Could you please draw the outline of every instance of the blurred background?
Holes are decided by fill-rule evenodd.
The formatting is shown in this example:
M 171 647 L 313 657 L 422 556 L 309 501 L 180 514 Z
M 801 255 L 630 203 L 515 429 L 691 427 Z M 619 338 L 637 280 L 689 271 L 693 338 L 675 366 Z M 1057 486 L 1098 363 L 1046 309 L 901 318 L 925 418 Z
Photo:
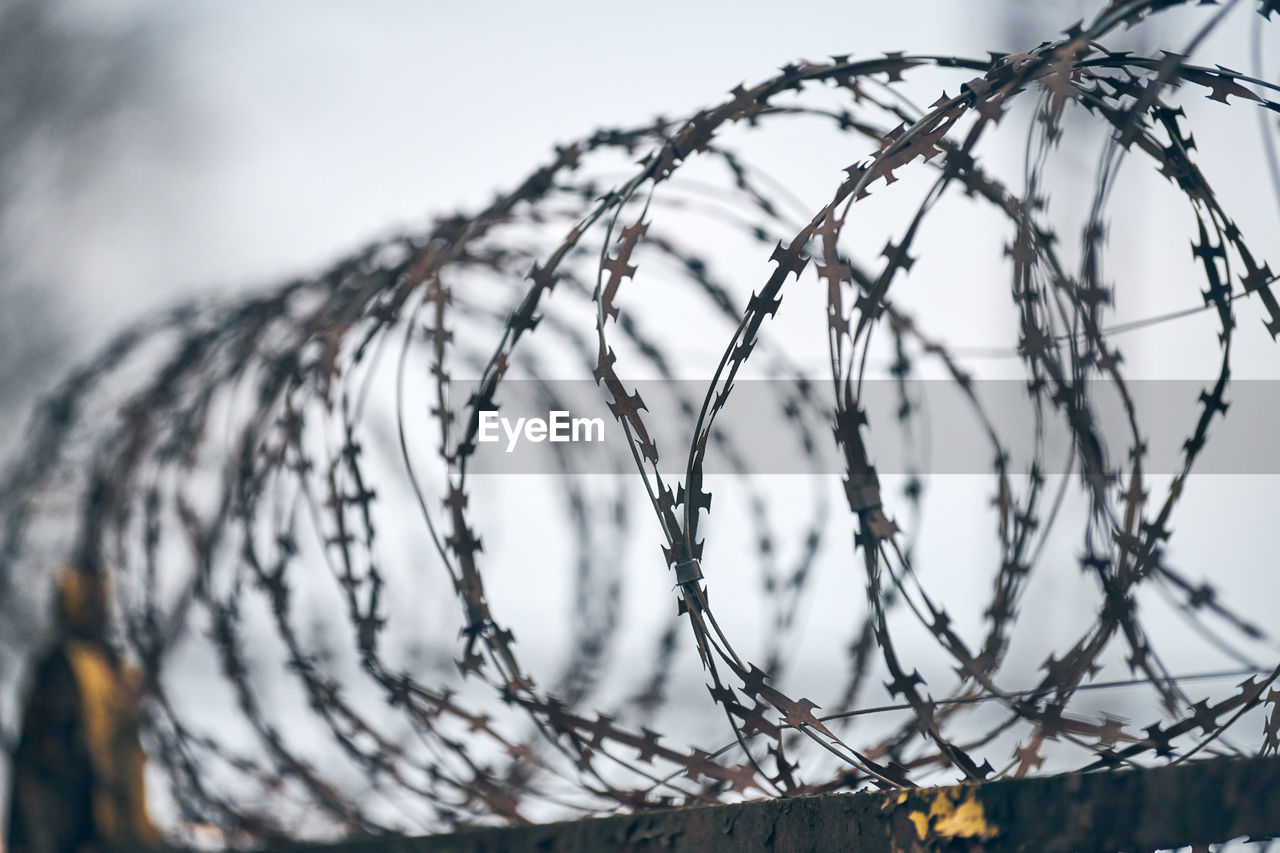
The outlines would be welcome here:
M 822 1 L 785 14 L 771 4 L 741 5 L 732 12 L 710 6 L 660 2 L 604 11 L 592 3 L 556 3 L 539 9 L 408 2 L 201 2 L 11 0 L 3 5 L 0 108 L 0 416 L 5 440 L 12 439 L 29 402 L 70 364 L 84 359 L 124 323 L 191 296 L 259 289 L 292 275 L 315 271 L 380 236 L 421 227 L 432 214 L 477 206 L 545 160 L 553 147 L 603 126 L 634 125 L 656 115 L 681 116 L 798 58 L 904 50 L 973 56 L 1028 48 L 1093 11 L 1081 0 L 1049 5 L 982 0 L 944 5 L 918 1 L 853 8 Z M 1250 14 L 1238 14 L 1203 47 L 1204 54 L 1249 58 Z M 1148 21 L 1125 47 L 1183 43 L 1190 35 L 1193 18 Z M 1166 223 L 1150 216 L 1143 227 L 1156 234 Z M 1078 163 L 1091 169 L 1091 150 Z
M 124 323 L 185 298 L 264 287 L 291 275 L 315 271 L 378 236 L 423 225 L 430 214 L 477 206 L 545 160 L 554 145 L 586 135 L 598 126 L 638 124 L 655 115 L 679 116 L 717 98 L 738 82 L 761 79 L 795 58 L 904 49 L 970 55 L 1025 46 L 1030 33 L 1055 32 L 1086 14 L 1084 2 L 1042 7 L 994 0 L 940 6 L 923 2 L 853 8 L 843 3 L 815 3 L 790 14 L 768 3 L 727 8 L 659 2 L 605 10 L 592 3 L 557 3 L 540 8 L 408 2 L 192 2 L 9 0 L 0 19 L 0 134 L 0 426 L 9 446 L 32 399 L 71 364 L 86 358 Z

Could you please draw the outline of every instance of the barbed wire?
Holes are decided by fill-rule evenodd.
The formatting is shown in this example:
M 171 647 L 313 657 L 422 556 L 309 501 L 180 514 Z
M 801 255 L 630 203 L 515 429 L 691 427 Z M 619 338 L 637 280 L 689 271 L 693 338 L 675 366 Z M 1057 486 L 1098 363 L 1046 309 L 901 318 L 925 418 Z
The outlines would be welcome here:
M 508 822 L 730 800 L 1036 773 L 1052 741 L 1083 772 L 1237 750 L 1226 731 L 1251 709 L 1264 712 L 1263 751 L 1280 744 L 1279 668 L 1253 665 L 1216 676 L 1245 679 L 1212 699 L 1193 699 L 1187 678 L 1159 653 L 1139 607 L 1139 590 L 1159 587 L 1219 645 L 1276 644 L 1216 587 L 1194 581 L 1163 555 L 1184 486 L 1226 407 L 1237 304 L 1259 302 L 1273 339 L 1280 330 L 1273 275 L 1202 173 L 1176 90 L 1195 89 L 1235 114 L 1242 104 L 1280 113 L 1274 83 L 1187 58 L 1221 17 L 1215 14 L 1185 50 L 1146 57 L 1102 46 L 1117 31 L 1186 4 L 1175 0 L 1120 0 L 1027 53 L 971 58 L 901 53 L 795 64 L 680 121 L 601 131 L 573 143 L 479 213 L 439 218 L 427 233 L 378 242 L 323 273 L 244 300 L 187 306 L 123 334 L 44 404 L 4 488 L 0 584 L 24 584 L 43 497 L 59 490 L 79 496 L 68 560 L 82 573 L 109 580 L 114 646 L 139 669 L 150 767 L 164 779 L 172 832 L 190 837 L 211 826 L 219 843 Z M 1193 259 L 1220 352 L 1163 498 L 1152 494 L 1144 434 L 1113 335 L 1132 324 L 1109 324 L 1105 240 L 1118 170 L 1127 161 L 1154 168 L 1174 186 L 1194 224 Z M 986 604 L 968 637 L 917 568 L 922 478 L 908 478 L 907 517 L 894 518 L 875 464 L 862 388 L 877 331 L 890 337 L 900 395 L 896 428 L 913 436 L 926 428 L 904 382 L 927 360 L 965 397 L 986 438 L 994 483 L 998 558 Z M 810 512 L 798 521 L 752 473 L 754 458 L 718 425 L 751 361 L 787 375 L 789 350 L 767 330 L 798 281 L 822 292 L 831 379 L 787 385 L 775 410 L 815 474 L 838 474 L 856 541 L 842 559 L 866 587 L 862 601 L 842 601 L 848 651 L 823 656 L 826 706 L 778 687 L 798 660 L 807 594 L 837 522 L 818 476 Z M 1012 468 L 1004 425 L 986 407 L 962 358 L 897 297 L 933 213 L 958 194 L 1006 223 L 1005 261 L 1036 438 L 1028 477 Z M 515 380 L 533 382 L 548 410 L 564 407 L 553 374 L 594 380 L 634 463 L 601 486 L 572 449 L 554 448 L 562 475 L 548 482 L 564 522 L 523 545 L 520 566 L 486 563 L 475 491 L 480 412 L 501 410 L 500 394 Z M 1097 618 L 1046 656 L 1038 683 L 1011 686 L 1003 675 L 1028 580 L 1042 568 L 1068 482 L 1051 491 L 1040 426 L 1052 420 L 1070 429 L 1072 469 L 1084 500 L 1080 567 L 1096 585 Z M 736 475 L 728 490 L 749 509 L 742 541 L 760 569 L 766 655 L 754 664 L 709 594 L 718 574 L 702 565 L 712 498 L 707 458 L 718 453 Z M 748 159 L 756 134 L 795 122 L 873 151 L 851 165 L 817 208 Z M 1107 129 L 1074 270 L 1045 209 L 1062 139 L 1082 120 Z M 528 663 L 490 592 L 498 582 L 535 596 L 567 589 L 570 637 L 548 677 Z M 656 528 L 673 594 L 644 649 L 621 649 L 620 625 L 630 617 L 621 568 L 631 538 Z M 723 340 L 704 394 L 680 399 L 688 446 L 658 446 L 656 423 L 630 376 L 680 377 L 680 346 Z M 696 703 L 672 687 L 681 651 L 695 652 L 725 735 L 711 744 L 669 746 L 683 732 L 651 729 L 664 710 Z M 771 270 L 746 301 L 717 275 L 719 245 L 689 223 L 710 220 L 744 246 L 766 246 Z M 853 217 L 891 198 L 906 175 L 924 188 L 902 231 L 871 259 Z M 1081 695 L 1126 684 L 1150 689 L 1161 707 L 1145 727 L 1077 709 Z M 979 153 L 1027 102 L 1024 189 L 1015 192 Z M 1101 378 L 1118 390 L 1129 431 L 1122 448 L 1100 432 L 1090 383 Z M 909 78 L 924 73 L 953 76 L 952 90 L 918 111 L 905 96 Z M 685 316 L 667 316 L 639 279 L 654 268 Z M 955 672 L 925 677 L 910 664 L 925 641 Z M 834 441 L 844 470 L 823 470 L 817 444 Z M 1118 653 L 1133 677 L 1097 680 Z M 626 176 L 603 184 L 598 176 L 639 155 Z M 872 714 L 894 719 L 872 734 L 854 723 Z M 866 702 L 883 672 L 887 702 Z M 779 537 L 802 543 L 785 565 Z M 637 518 L 631 499 L 642 489 L 648 509 Z

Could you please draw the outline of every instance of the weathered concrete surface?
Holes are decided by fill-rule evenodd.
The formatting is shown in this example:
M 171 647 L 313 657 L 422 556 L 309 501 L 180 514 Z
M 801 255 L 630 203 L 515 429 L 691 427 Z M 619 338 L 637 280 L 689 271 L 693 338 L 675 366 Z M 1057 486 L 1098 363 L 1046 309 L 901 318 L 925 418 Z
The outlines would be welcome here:
M 1000 781 L 890 793 L 843 794 L 656 812 L 610 818 L 502 829 L 474 830 L 447 835 L 406 839 L 377 838 L 326 845 L 288 847 L 287 853 L 588 853 L 616 850 L 673 853 L 712 853 L 763 850 L 791 853 L 852 850 L 863 851 L 973 850 L 1010 851 L 1133 851 L 1216 842 L 1240 836 L 1280 836 L 1280 758 L 1221 759 L 1153 769 Z

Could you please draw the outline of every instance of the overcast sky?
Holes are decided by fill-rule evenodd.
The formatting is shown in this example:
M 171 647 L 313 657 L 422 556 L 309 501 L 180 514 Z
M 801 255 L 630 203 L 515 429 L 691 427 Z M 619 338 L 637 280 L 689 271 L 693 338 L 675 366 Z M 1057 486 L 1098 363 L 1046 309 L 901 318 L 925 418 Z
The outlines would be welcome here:
M 80 330 L 73 348 L 81 357 L 122 320 L 191 294 L 262 285 L 321 266 L 377 236 L 423 223 L 429 213 L 479 204 L 545 160 L 553 144 L 583 136 L 599 125 L 633 125 L 657 114 L 677 116 L 714 101 L 739 82 L 758 81 L 792 59 L 901 50 L 983 56 L 986 50 L 1010 50 L 1047 24 L 1005 13 L 1020 4 L 985 2 L 809 3 L 801 10 L 763 3 L 511 4 L 312 0 L 275 3 L 119 0 L 111 4 L 71 3 L 77 15 L 102 27 L 147 26 L 154 44 L 150 89 L 119 117 L 74 186 L 42 190 L 43 210 L 34 210 L 29 262 L 67 298 L 66 322 Z M 1083 15 L 1085 3 L 1064 3 L 1042 11 L 1051 33 Z M 1221 40 L 1239 43 L 1246 17 Z

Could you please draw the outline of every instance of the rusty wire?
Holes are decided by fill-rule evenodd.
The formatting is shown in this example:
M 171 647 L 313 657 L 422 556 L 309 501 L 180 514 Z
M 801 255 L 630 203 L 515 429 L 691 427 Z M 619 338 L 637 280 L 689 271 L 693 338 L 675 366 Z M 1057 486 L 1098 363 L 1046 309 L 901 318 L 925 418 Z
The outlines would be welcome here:
M 1223 695 L 1195 701 L 1151 641 L 1137 604 L 1138 589 L 1159 586 L 1182 602 L 1188 619 L 1253 643 L 1269 636 L 1162 556 L 1183 487 L 1225 406 L 1237 301 L 1260 302 L 1272 338 L 1280 329 L 1273 274 L 1202 173 L 1177 94 L 1199 90 L 1224 109 L 1280 112 L 1275 84 L 1173 52 L 1147 57 L 1105 49 L 1106 38 L 1187 2 L 1115 0 L 1094 18 L 1025 53 L 977 58 L 903 54 L 797 63 L 681 121 L 605 130 L 558 149 L 554 159 L 478 213 L 439 218 L 429 232 L 378 243 L 321 274 L 236 303 L 189 305 L 123 335 L 42 407 L 28 447 L 5 485 L 2 582 L 21 583 L 39 498 L 71 470 L 79 502 L 70 561 L 111 578 L 116 643 L 144 674 L 148 754 L 168 793 L 174 832 L 214 826 L 223 841 L 444 827 L 778 796 L 1036 772 L 1051 742 L 1067 746 L 1075 769 L 1096 771 L 1226 749 L 1226 729 L 1254 708 L 1267 712 L 1262 749 L 1277 748 L 1276 670 L 1263 669 Z M 1069 425 L 1084 513 L 1080 565 L 1097 585 L 1097 619 L 1047 657 L 1039 683 L 1010 685 L 1002 674 L 1022 597 L 1058 515 L 1044 477 L 1010 470 L 999 424 L 969 395 L 990 441 L 1000 555 L 977 637 L 965 637 L 911 560 L 919 530 L 888 512 L 859 393 L 875 331 L 892 336 L 899 379 L 929 358 L 964 392 L 973 381 L 945 339 L 932 337 L 896 297 L 931 212 L 960 193 L 1006 222 L 1006 260 L 1022 365 L 1038 415 Z M 865 600 L 844 602 L 849 632 L 821 662 L 831 688 L 823 705 L 780 689 L 808 581 L 838 513 L 819 498 L 803 520 L 787 519 L 760 484 L 742 478 L 770 618 L 764 663 L 751 663 L 711 602 L 717 569 L 703 566 L 707 454 L 721 452 L 743 473 L 752 466 L 715 427 L 750 359 L 769 346 L 769 322 L 798 281 L 824 291 L 831 384 L 813 382 L 779 404 L 801 447 L 834 440 L 856 542 L 841 558 L 866 587 Z M 632 451 L 634 470 L 602 492 L 572 476 L 579 462 L 566 450 L 557 489 L 565 522 L 546 536 L 572 550 L 573 637 L 555 672 L 536 678 L 492 598 L 473 492 L 478 412 L 499 409 L 505 379 L 548 376 L 548 363 L 595 381 Z M 1119 351 L 1106 326 L 1105 237 L 1112 185 L 1121 161 L 1158 169 L 1186 204 L 1205 307 L 1217 316 L 1220 356 L 1166 494 L 1148 494 L 1137 411 L 1128 447 L 1108 447 L 1094 427 L 1088 381 L 1101 376 L 1126 389 Z M 679 375 L 677 331 L 646 324 L 645 268 L 659 269 L 700 307 L 720 357 L 702 399 L 686 400 L 687 446 L 658 448 L 651 414 L 626 377 L 630 369 L 669 379 Z M 797 218 L 787 192 L 749 162 L 754 134 L 803 120 L 865 151 L 818 207 Z M 1043 194 L 1067 124 L 1085 120 L 1109 131 L 1074 271 L 1044 210 Z M 628 539 L 656 529 L 674 598 L 644 650 L 620 651 L 614 637 L 626 604 L 616 564 Z M 1142 726 L 1072 710 L 1117 652 L 1161 706 Z M 682 215 L 711 218 L 766 251 L 772 269 L 747 298 L 715 276 L 715 249 Z M 929 175 L 905 230 L 872 258 L 847 223 L 856 211 L 890 197 L 904 173 Z M 1025 189 L 1016 191 L 983 163 L 982 148 L 1027 101 Z M 695 747 L 649 727 L 665 707 L 695 703 L 719 713 L 724 737 Z M 921 676 L 901 638 L 905 623 L 924 630 L 957 673 L 951 684 Z M 711 696 L 673 697 L 670 672 L 682 650 L 697 653 Z M 229 688 L 235 714 L 209 724 L 189 709 L 202 680 Z M 918 111 L 898 92 L 907 78 L 928 72 L 953 81 L 933 104 Z M 692 163 L 712 164 L 726 177 L 715 191 L 681 197 L 678 179 Z M 529 540 L 520 583 L 535 591 L 562 563 L 538 558 L 550 545 Z M 799 556 L 782 566 L 768 530 L 779 522 L 798 526 Z M 631 697 L 597 712 L 600 690 L 621 671 Z M 897 722 L 868 738 L 858 720 L 895 709 Z M 829 415 L 830 436 L 809 431 L 802 410 Z M 920 429 L 919 414 L 904 397 L 899 428 Z M 632 173 L 603 182 L 594 160 Z M 649 514 L 637 518 L 627 495 L 645 494 Z M 867 702 L 882 673 L 889 704 Z

